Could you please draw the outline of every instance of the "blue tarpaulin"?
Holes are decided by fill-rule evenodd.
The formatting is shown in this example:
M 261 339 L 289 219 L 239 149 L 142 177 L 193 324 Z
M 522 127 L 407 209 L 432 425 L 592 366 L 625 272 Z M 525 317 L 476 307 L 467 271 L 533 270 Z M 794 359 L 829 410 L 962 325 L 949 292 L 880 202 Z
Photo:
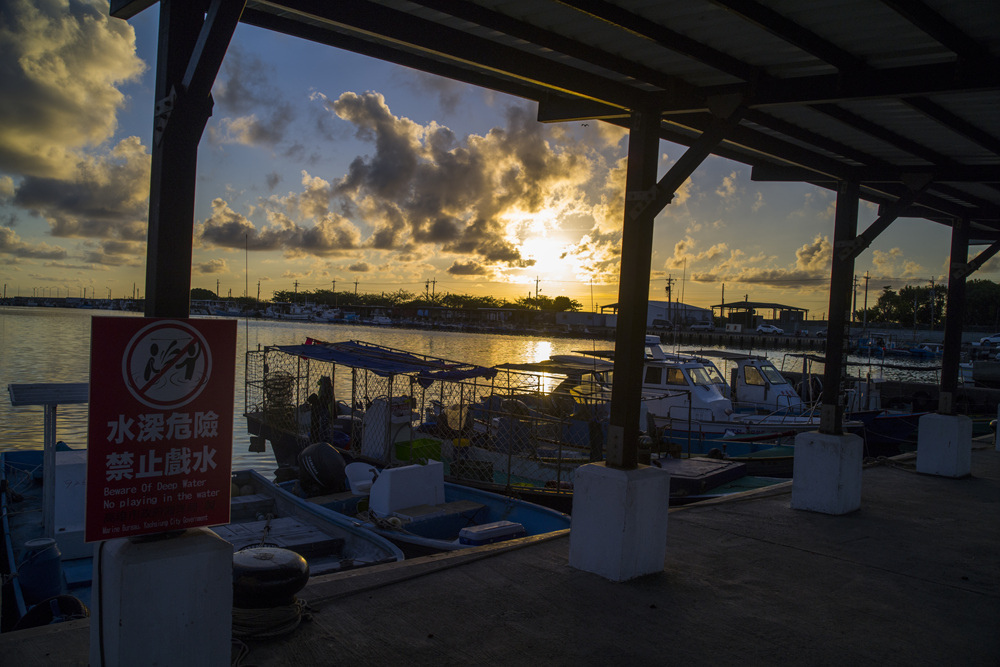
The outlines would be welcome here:
M 419 380 L 428 384 L 436 380 L 459 381 L 478 377 L 491 378 L 497 374 L 496 369 L 431 357 L 357 341 L 329 343 L 308 339 L 306 344 L 278 346 L 274 348 L 288 354 L 310 359 L 338 364 L 347 367 L 367 370 L 381 376 L 404 375 L 416 375 Z

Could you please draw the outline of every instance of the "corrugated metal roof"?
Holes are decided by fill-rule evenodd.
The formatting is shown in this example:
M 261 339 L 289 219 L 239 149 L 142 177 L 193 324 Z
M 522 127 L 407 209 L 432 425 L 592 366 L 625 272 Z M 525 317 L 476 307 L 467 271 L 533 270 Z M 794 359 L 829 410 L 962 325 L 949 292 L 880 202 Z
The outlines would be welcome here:
M 831 188 L 834 180 L 859 181 L 863 198 L 887 205 L 907 193 L 906 178 L 916 170 L 926 170 L 935 179 L 905 215 L 939 220 L 970 219 L 985 241 L 1000 225 L 1000 10 L 995 2 L 971 0 L 495 0 L 460 2 L 451 0 L 248 0 L 241 21 L 538 101 L 541 121 L 593 118 L 627 126 L 630 111 L 641 108 L 662 109 L 661 138 L 689 146 L 713 120 L 709 103 L 723 94 L 740 94 L 744 115 L 715 153 L 753 165 L 755 178 L 777 178 L 774 167 L 796 167 L 795 178 Z M 113 0 L 112 14 L 127 18 L 154 0 Z

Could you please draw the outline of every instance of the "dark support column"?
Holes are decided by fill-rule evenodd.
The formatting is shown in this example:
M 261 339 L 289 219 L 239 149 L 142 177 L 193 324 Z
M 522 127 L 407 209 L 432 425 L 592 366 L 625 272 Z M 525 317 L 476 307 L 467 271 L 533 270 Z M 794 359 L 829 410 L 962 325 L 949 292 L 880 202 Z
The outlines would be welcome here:
M 628 469 L 637 467 L 638 416 L 641 401 L 645 351 L 643 343 L 646 328 L 653 222 L 659 208 L 644 206 L 638 216 L 632 218 L 632 202 L 655 191 L 659 150 L 660 112 L 651 110 L 634 112 L 630 129 L 626 183 L 626 209 L 623 230 L 619 298 L 615 346 L 615 363 L 607 458 L 608 465 Z
M 853 282 L 854 259 L 850 251 L 857 234 L 859 195 L 858 183 L 840 182 L 838 186 L 830 289 L 829 324 L 819 432 L 838 436 L 843 433 L 843 406 L 841 402 L 841 385 L 844 372 L 845 346 L 848 338 L 847 331 L 850 321 L 849 312 Z
M 245 4 L 245 0 L 160 0 L 160 10 L 156 84 L 156 102 L 151 160 L 150 202 L 148 226 L 145 316 L 187 317 L 189 313 L 197 155 L 198 145 L 213 106 L 210 90 Z
M 942 359 L 942 370 L 938 412 L 945 415 L 953 415 L 955 399 L 958 383 L 962 330 L 965 306 L 966 278 L 968 274 L 968 249 L 969 243 L 968 222 L 964 220 L 956 220 L 952 228 L 952 232 L 944 339 L 944 349 Z
M 203 14 L 198 5 L 180 0 L 160 0 L 160 10 L 156 86 L 156 117 L 152 153 L 148 231 L 145 316 L 188 317 L 189 311 L 193 234 L 193 224 L 198 144 L 205 124 L 211 112 L 208 104 L 195 115 L 184 108 L 176 110 L 177 96 L 203 21 Z

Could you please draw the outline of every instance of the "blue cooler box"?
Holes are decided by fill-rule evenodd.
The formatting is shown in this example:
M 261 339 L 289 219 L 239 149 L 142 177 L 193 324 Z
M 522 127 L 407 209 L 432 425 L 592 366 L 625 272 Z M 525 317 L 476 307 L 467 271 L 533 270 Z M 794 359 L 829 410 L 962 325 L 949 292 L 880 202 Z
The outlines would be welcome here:
M 522 524 L 503 520 L 464 528 L 459 532 L 459 544 L 477 546 L 518 538 L 526 536 L 526 532 Z

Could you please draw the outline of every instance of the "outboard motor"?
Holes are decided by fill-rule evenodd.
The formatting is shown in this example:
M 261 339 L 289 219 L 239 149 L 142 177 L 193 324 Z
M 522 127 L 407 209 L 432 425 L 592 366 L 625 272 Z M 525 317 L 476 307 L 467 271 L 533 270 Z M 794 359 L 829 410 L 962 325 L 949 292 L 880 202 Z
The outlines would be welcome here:
M 324 442 L 318 442 L 310 445 L 301 451 L 298 457 L 299 469 L 299 480 L 304 492 L 309 496 L 341 492 L 347 490 L 347 479 L 345 471 L 346 463 L 343 457 L 331 444 Z

